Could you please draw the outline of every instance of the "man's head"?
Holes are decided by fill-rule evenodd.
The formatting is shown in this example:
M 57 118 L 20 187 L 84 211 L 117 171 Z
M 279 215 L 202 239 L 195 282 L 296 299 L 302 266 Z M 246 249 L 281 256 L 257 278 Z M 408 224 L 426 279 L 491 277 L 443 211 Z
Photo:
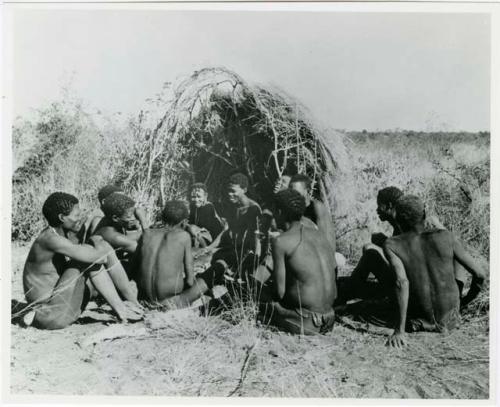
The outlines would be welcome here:
M 100 189 L 98 192 L 98 199 L 101 206 L 103 205 L 103 201 L 110 195 L 113 193 L 118 192 L 122 192 L 123 194 L 123 190 L 118 186 L 113 184 L 108 184 Z
M 381 221 L 394 221 L 396 216 L 395 206 L 399 198 L 403 196 L 403 192 L 395 186 L 391 186 L 379 190 L 377 197 L 377 213 Z
M 289 175 L 282 175 L 275 183 L 273 191 L 275 194 L 282 190 L 283 190 L 289 187 L 290 182 L 291 178 Z
M 207 189 L 204 183 L 195 183 L 191 186 L 190 195 L 190 200 L 193 205 L 197 208 L 204 206 L 207 202 L 208 198 L 208 194 Z
M 83 221 L 82 217 L 82 213 L 78 205 L 79 201 L 75 196 L 62 192 L 55 192 L 50 195 L 43 204 L 42 211 L 50 226 L 55 227 L 62 226 L 63 229 L 78 232 L 80 229 Z
M 228 198 L 230 202 L 236 204 L 241 203 L 246 195 L 248 188 L 248 177 L 241 173 L 236 173 L 229 178 L 228 185 Z
M 107 218 L 113 222 L 114 224 L 127 230 L 135 229 L 137 220 L 135 216 L 135 201 L 126 195 L 120 192 L 114 192 L 105 198 L 102 205 L 102 210 Z
M 291 189 L 284 189 L 276 194 L 275 199 L 276 204 L 276 208 L 278 212 L 278 216 L 282 221 L 287 222 L 297 221 L 301 219 L 304 213 L 306 206 L 305 199 L 298 191 Z
M 306 175 L 302 174 L 297 174 L 292 176 L 289 184 L 289 188 L 298 192 L 307 200 L 310 199 L 310 192 L 311 182 L 310 178 Z
M 167 202 L 162 212 L 162 220 L 167 224 L 171 226 L 177 225 L 184 221 L 188 218 L 189 212 L 187 207 L 183 201 L 177 200 L 173 200 Z
M 400 227 L 403 231 L 407 231 L 422 223 L 425 217 L 425 210 L 424 205 L 421 199 L 416 196 L 412 195 L 403 195 L 397 202 L 395 206 L 396 214 L 396 221 Z

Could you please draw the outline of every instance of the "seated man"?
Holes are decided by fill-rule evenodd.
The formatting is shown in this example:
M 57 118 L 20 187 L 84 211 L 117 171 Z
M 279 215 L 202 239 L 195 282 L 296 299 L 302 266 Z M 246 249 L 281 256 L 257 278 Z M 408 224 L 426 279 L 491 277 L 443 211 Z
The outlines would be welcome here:
M 104 201 L 107 197 L 114 193 L 125 193 L 119 186 L 113 184 L 109 184 L 101 188 L 98 192 L 98 199 L 100 206 L 102 212 Z M 94 216 L 90 221 L 86 229 L 88 230 L 87 235 L 89 236 L 94 234 L 97 229 L 105 225 L 106 219 L 99 215 L 100 216 Z M 136 228 L 139 226 L 143 230 L 147 228 L 148 226 L 145 213 L 143 209 L 137 206 L 135 209 L 134 215 L 138 221 L 138 225 L 136 223 Z
M 390 287 L 390 282 L 385 281 L 388 275 L 389 265 L 388 260 L 384 254 L 382 248 L 385 241 L 388 237 L 382 233 L 374 233 L 371 238 L 372 242 L 364 245 L 361 258 L 352 273 L 350 277 L 340 279 L 339 284 L 339 303 L 347 301 L 353 298 L 369 298 L 374 296 L 381 297 L 389 295 L 388 292 L 380 291 L 378 286 L 372 285 L 366 283 L 370 273 L 372 273 L 378 281 L 382 283 L 382 287 Z M 401 232 L 400 228 L 396 221 L 396 205 L 399 199 L 403 196 L 403 192 L 396 187 L 390 186 L 380 190 L 377 195 L 377 213 L 381 221 L 387 221 L 393 228 L 393 236 L 398 236 Z M 455 277 L 461 293 L 467 277 L 464 268 L 455 262 Z M 425 216 L 424 225 L 424 230 L 445 229 L 435 216 Z
M 220 248 L 212 257 L 212 266 L 229 270 L 237 273 L 238 277 L 242 279 L 256 267 L 260 256 L 259 223 L 259 218 L 261 214 L 260 206 L 246 195 L 248 187 L 248 179 L 244 174 L 238 173 L 231 176 L 228 183 L 228 195 L 229 207 L 224 215 L 228 223 L 228 229 L 221 235 Z
M 297 191 L 305 198 L 306 206 L 304 217 L 308 218 L 315 224 L 316 224 L 320 232 L 324 233 L 334 253 L 336 253 L 336 236 L 334 224 L 330 212 L 325 204 L 317 200 L 312 198 L 311 191 L 311 181 L 308 176 L 301 174 L 296 174 L 290 179 L 289 188 Z M 334 268 L 336 269 L 337 265 L 334 257 Z
M 313 228 L 304 226 L 303 222 L 306 205 L 304 197 L 296 191 L 288 189 L 280 192 L 276 195 L 277 217 L 284 222 L 284 232 L 272 241 L 272 248 L 274 268 L 272 274 L 273 301 L 261 303 L 261 308 L 264 322 L 268 322 L 285 331 L 296 334 L 312 334 L 329 332 L 333 327 L 335 317 L 332 305 L 336 297 L 335 268 L 335 259 L 329 242 L 323 233 Z M 265 291 L 261 297 L 265 300 Z
M 222 220 L 218 215 L 212 203 L 208 201 L 208 194 L 205 184 L 201 183 L 194 183 L 191 188 L 190 197 L 191 202 L 190 206 L 189 223 L 187 230 L 191 235 L 194 241 L 194 248 L 204 248 L 208 246 L 216 247 L 218 239 L 224 228 Z
M 224 276 L 224 269 L 215 275 L 216 270 L 204 273 L 195 278 L 194 274 L 190 235 L 184 229 L 188 214 L 187 206 L 181 201 L 168 201 L 162 213 L 162 218 L 166 228 L 146 230 L 140 240 L 133 262 L 134 278 L 137 282 L 139 293 L 139 298 L 153 305 L 165 305 L 179 308 L 187 306 L 192 302 L 211 289 L 215 285 L 223 284 Z
M 398 315 L 394 333 L 389 340 L 389 344 L 397 347 L 405 345 L 405 331 L 433 331 L 442 332 L 457 327 L 460 322 L 459 308 L 465 306 L 477 296 L 485 279 L 485 274 L 450 231 L 442 230 L 424 231 L 424 206 L 419 197 L 408 195 L 399 199 L 396 205 L 396 221 L 402 233 L 386 240 L 383 248 L 395 277 L 396 294 Z M 458 286 L 455 281 L 454 261 L 460 263 L 473 277 L 470 289 L 467 295 L 461 300 Z
M 119 294 L 133 304 L 137 304 L 137 298 L 112 248 L 100 238 L 94 237 L 90 239 L 93 245 L 85 244 L 76 244 L 67 237 L 70 232 L 78 233 L 83 222 L 77 198 L 69 194 L 57 192 L 50 195 L 44 203 L 42 211 L 49 224 L 35 240 L 29 252 L 23 271 L 23 283 L 25 296 L 30 308 L 35 310 L 33 325 L 45 329 L 61 329 L 71 324 L 77 320 L 85 308 L 95 287 L 116 313 L 121 321 L 140 319 L 140 315 L 136 311 L 121 300 Z
M 135 202 L 130 198 L 122 193 L 116 192 L 109 195 L 103 202 L 102 209 L 105 215 L 94 234 L 100 236 L 116 250 L 117 255 L 129 275 L 129 264 L 130 254 L 134 253 L 137 247 L 137 242 L 142 233 L 142 230 L 136 230 L 137 222 L 135 215 Z

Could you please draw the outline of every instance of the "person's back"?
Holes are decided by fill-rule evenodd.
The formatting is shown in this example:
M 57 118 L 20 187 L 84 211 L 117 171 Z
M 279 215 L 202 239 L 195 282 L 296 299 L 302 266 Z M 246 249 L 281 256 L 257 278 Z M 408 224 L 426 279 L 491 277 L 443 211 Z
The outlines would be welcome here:
M 324 312 L 330 309 L 336 297 L 336 289 L 333 263 L 335 264 L 334 254 L 330 249 L 329 243 L 324 235 L 318 231 L 301 225 L 299 234 L 289 231 L 284 233 L 279 237 L 287 248 L 285 255 L 285 261 L 287 273 L 285 294 L 282 300 L 283 305 L 289 308 L 303 308 L 316 312 Z
M 387 243 L 388 247 L 400 258 L 404 266 L 409 283 L 408 317 L 412 319 L 421 319 L 440 330 L 444 328 L 451 329 L 459 325 L 459 315 L 460 297 L 458 287 L 455 282 L 454 265 L 453 236 L 448 230 L 435 230 L 418 233 L 411 232 L 402 234 L 392 238 Z
M 276 194 L 277 221 L 284 224 L 284 232 L 272 240 L 273 268 L 271 278 L 273 292 L 270 301 L 266 298 L 266 288 L 262 289 L 260 312 L 262 320 L 271 324 L 287 332 L 298 334 L 325 334 L 333 328 L 335 314 L 332 306 L 336 297 L 335 266 L 335 259 L 329 242 L 325 234 L 315 228 L 305 225 L 305 219 L 303 215 L 305 208 L 305 198 L 297 191 L 287 189 Z
M 189 234 L 180 228 L 170 228 L 166 229 L 149 229 L 145 231 L 139 243 L 138 254 L 138 263 L 139 272 L 136 278 L 138 286 L 140 299 L 151 301 L 160 301 L 183 292 L 184 286 L 184 270 L 185 248 L 186 244 L 191 244 Z

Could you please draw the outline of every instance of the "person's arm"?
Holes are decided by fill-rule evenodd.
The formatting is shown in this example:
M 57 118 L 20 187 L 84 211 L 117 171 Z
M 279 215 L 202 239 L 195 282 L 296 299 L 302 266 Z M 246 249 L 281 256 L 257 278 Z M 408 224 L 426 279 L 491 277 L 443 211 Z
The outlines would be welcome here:
M 396 280 L 395 284 L 397 301 L 399 314 L 398 321 L 393 334 L 388 341 L 388 345 L 396 347 L 401 347 L 406 345 L 405 340 L 405 329 L 409 295 L 409 283 L 403 263 L 386 242 L 384 245 L 384 253 L 389 261 L 390 265 L 396 276 Z
M 273 279 L 273 293 L 275 300 L 279 302 L 283 297 L 285 293 L 286 274 L 285 259 L 285 253 L 280 243 L 280 237 L 272 239 L 271 245 L 272 243 L 272 248 L 273 264 L 274 266 L 272 275 Z
M 136 218 L 139 222 L 141 229 L 144 230 L 148 228 L 149 226 L 147 220 L 147 218 L 146 213 L 144 209 L 140 207 L 136 207 L 134 213 Z
M 45 245 L 48 250 L 67 256 L 71 259 L 74 260 L 85 263 L 102 264 L 106 262 L 108 254 L 112 249 L 109 245 L 102 241 L 94 246 L 86 244 L 76 244 L 61 236 L 54 236 L 47 240 Z
M 314 206 L 317 218 L 317 224 L 318 228 L 327 238 L 334 252 L 336 251 L 336 237 L 334 225 L 332 218 L 327 208 L 323 203 L 318 201 L 314 201 Z
M 193 259 L 191 247 L 191 239 L 190 235 L 186 232 L 184 236 L 184 269 L 186 278 L 186 282 L 189 287 L 193 286 L 195 280 L 193 263 Z
M 105 227 L 100 230 L 99 233 L 104 239 L 106 241 L 114 248 L 118 248 L 123 250 L 129 253 L 134 253 L 137 248 L 137 239 L 132 238 L 127 235 L 124 235 L 116 231 L 110 227 Z
M 460 306 L 463 308 L 476 298 L 479 293 L 482 289 L 486 276 L 486 274 L 469 253 L 464 248 L 458 239 L 453 234 L 453 245 L 454 259 L 465 268 L 468 272 L 472 274 L 472 280 L 470 288 L 468 292 L 461 300 Z

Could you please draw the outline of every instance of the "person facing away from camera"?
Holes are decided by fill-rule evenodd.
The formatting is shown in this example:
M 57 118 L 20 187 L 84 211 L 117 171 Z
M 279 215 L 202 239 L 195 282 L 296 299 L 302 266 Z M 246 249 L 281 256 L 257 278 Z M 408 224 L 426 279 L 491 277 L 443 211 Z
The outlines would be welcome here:
M 195 279 L 191 243 L 191 236 L 185 231 L 188 215 L 188 209 L 183 201 L 170 201 L 165 204 L 162 214 L 163 228 L 147 229 L 139 240 L 137 250 L 133 258 L 132 267 L 134 271 L 133 276 L 137 284 L 140 300 L 146 301 L 152 305 L 166 305 L 167 307 L 180 308 L 187 306 L 207 292 L 215 285 L 222 285 L 224 280 L 224 270 L 219 271 L 213 270 L 200 274 Z
M 383 245 L 385 255 L 389 262 L 396 291 L 397 311 L 397 320 L 394 333 L 389 340 L 389 344 L 397 347 L 405 345 L 405 331 L 427 331 L 444 332 L 458 326 L 460 322 L 459 310 L 476 298 L 483 285 L 485 274 L 455 236 L 447 230 L 437 229 L 426 231 L 424 224 L 425 213 L 423 203 L 417 196 L 407 195 L 398 199 L 395 206 L 396 220 L 400 233 L 386 240 Z M 472 275 L 472 284 L 466 296 L 461 299 L 458 285 L 456 284 L 454 266 L 456 261 Z
M 78 199 L 72 195 L 61 192 L 55 192 L 48 197 L 43 205 L 42 212 L 49 225 L 40 233 L 31 246 L 23 271 L 23 283 L 26 300 L 35 311 L 32 323 L 35 327 L 46 329 L 60 329 L 68 326 L 78 319 L 91 297 L 101 294 L 121 321 L 136 320 L 141 318 L 136 295 L 112 247 L 101 238 L 96 236 L 89 239 L 89 244 L 80 244 L 71 237 L 81 229 L 84 221 Z M 127 301 L 123 302 L 120 295 Z
M 389 262 L 383 251 L 383 244 L 389 237 L 382 233 L 374 233 L 371 237 L 371 243 L 364 244 L 361 258 L 350 276 L 339 280 L 339 294 L 338 303 L 340 304 L 353 298 L 363 298 L 384 297 L 390 295 L 392 291 L 388 292 L 384 290 L 391 286 L 387 280 L 388 276 Z M 387 222 L 393 227 L 393 237 L 403 233 L 396 220 L 396 206 L 399 199 L 403 196 L 403 192 L 398 188 L 393 186 L 389 186 L 378 191 L 377 198 L 377 213 L 381 221 Z M 461 293 L 467 278 L 465 270 L 459 263 L 455 262 L 455 276 L 457 284 Z M 436 216 L 424 216 L 424 230 L 445 229 Z M 367 281 L 371 272 L 381 285 L 368 284 Z
M 310 219 L 326 237 L 329 242 L 334 254 L 336 251 L 336 235 L 331 213 L 324 203 L 312 197 L 311 180 L 307 175 L 301 174 L 297 174 L 292 176 L 289 183 L 289 188 L 298 192 L 304 197 L 306 204 L 306 208 L 304 213 L 304 217 Z M 334 257 L 334 269 L 338 268 Z
M 269 293 L 262 293 L 261 313 L 263 322 L 272 324 L 284 331 L 296 334 L 312 334 L 329 332 L 333 327 L 335 317 L 332 305 L 336 297 L 335 266 L 335 258 L 330 243 L 324 234 L 315 228 L 304 225 L 306 205 L 305 199 L 298 191 L 287 189 L 276 193 L 276 214 L 278 222 L 284 232 L 272 240 L 272 249 L 273 261 L 271 301 L 265 301 L 270 299 Z
M 208 194 L 207 189 L 204 183 L 195 183 L 191 186 L 190 193 L 190 200 L 189 223 L 186 229 L 190 234 L 193 240 L 193 246 L 196 248 L 216 247 L 221 239 L 218 239 L 224 228 L 223 222 L 217 213 L 212 203 L 208 201 Z
M 99 190 L 97 195 L 100 206 L 101 211 L 104 212 L 103 209 L 104 200 L 109 196 L 114 193 L 120 193 L 125 194 L 122 188 L 114 184 L 108 184 L 103 187 Z M 101 215 L 97 215 L 91 219 L 87 228 L 88 230 L 87 234 L 90 236 L 94 234 L 96 230 L 107 225 L 109 221 L 106 217 Z M 143 208 L 139 207 L 135 207 L 134 215 L 138 221 L 135 226 L 138 232 L 147 228 L 148 224 L 145 212 Z

